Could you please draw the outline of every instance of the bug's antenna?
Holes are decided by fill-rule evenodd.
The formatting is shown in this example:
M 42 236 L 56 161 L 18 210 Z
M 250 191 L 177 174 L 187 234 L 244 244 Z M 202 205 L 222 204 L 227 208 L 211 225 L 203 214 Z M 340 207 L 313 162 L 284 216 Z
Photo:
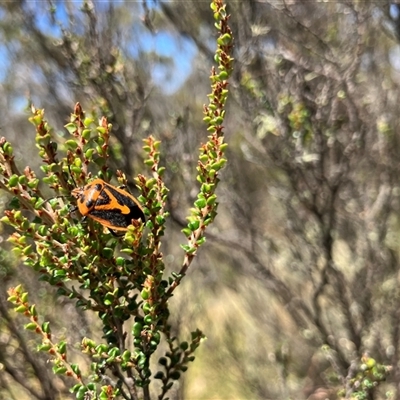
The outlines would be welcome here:
M 77 185 L 72 173 L 69 162 L 68 164 L 68 168 L 70 176 L 72 179 L 75 187 L 77 187 Z

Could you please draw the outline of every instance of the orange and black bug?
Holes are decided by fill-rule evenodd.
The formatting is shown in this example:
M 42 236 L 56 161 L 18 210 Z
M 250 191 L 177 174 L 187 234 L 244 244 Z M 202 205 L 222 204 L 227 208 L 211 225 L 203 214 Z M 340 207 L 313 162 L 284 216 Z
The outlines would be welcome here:
M 96 221 L 105 226 L 114 234 L 114 231 L 127 231 L 128 226 L 132 224 L 132 220 L 140 220 L 145 223 L 145 217 L 141 205 L 135 197 L 121 188 L 114 187 L 101 179 L 97 178 L 85 186 L 73 189 L 71 193 L 77 200 L 77 205 L 69 211 L 72 212 L 78 210 L 84 217 L 88 217 Z

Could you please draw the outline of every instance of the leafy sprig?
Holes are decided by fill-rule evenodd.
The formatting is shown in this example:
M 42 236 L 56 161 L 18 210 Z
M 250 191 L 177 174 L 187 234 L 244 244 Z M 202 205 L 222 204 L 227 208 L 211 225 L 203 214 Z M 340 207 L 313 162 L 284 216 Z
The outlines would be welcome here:
M 185 253 L 180 271 L 166 278 L 162 244 L 168 212 L 165 208 L 168 192 L 163 179 L 165 169 L 160 164 L 160 142 L 151 136 L 144 141 L 145 161 L 150 176 L 139 174 L 135 180 L 146 217 L 146 224 L 134 220 L 123 237 L 116 238 L 104 227 L 92 220 L 86 221 L 69 208 L 74 201 L 71 192 L 77 185 L 84 186 L 96 177 L 112 183 L 113 178 L 126 187 L 128 178 L 119 170 L 114 174 L 108 164 L 112 127 L 104 116 L 98 123 L 77 103 L 65 128 L 70 137 L 61 141 L 45 118 L 44 110 L 31 107 L 30 121 L 35 127 L 36 143 L 42 163 L 43 178 L 39 179 L 29 166 L 21 173 L 16 164 L 12 146 L 5 138 L 0 138 L 0 188 L 13 196 L 9 207 L 1 221 L 15 229 L 9 239 L 14 251 L 24 263 L 39 273 L 40 279 L 55 287 L 58 295 L 76 300 L 76 306 L 88 311 L 95 311 L 102 325 L 103 341 L 98 342 L 91 338 L 83 338 L 80 349 L 91 359 L 91 375 L 83 379 L 80 369 L 76 364 L 70 364 L 67 358 L 67 342 L 56 343 L 51 338 L 50 325 L 46 322 L 40 324 L 36 306 L 28 303 L 28 294 L 19 286 L 9 290 L 9 299 L 16 311 L 30 318 L 24 329 L 35 331 L 43 338 L 38 350 L 47 352 L 52 356 L 55 373 L 72 377 L 77 381 L 71 390 L 79 400 L 92 396 L 108 400 L 120 396 L 126 399 L 139 399 L 138 388 L 143 388 L 143 398 L 150 399 L 149 385 L 152 377 L 161 381 L 161 391 L 157 399 L 163 400 L 175 381 L 179 379 L 194 359 L 194 353 L 204 337 L 200 330 L 193 331 L 189 340 L 182 341 L 172 336 L 169 321 L 169 300 L 184 276 L 199 248 L 205 241 L 204 231 L 213 221 L 217 213 L 217 188 L 220 170 L 226 165 L 223 125 L 228 89 L 228 78 L 232 71 L 232 36 L 228 23 L 229 17 L 221 0 L 214 0 L 211 5 L 219 34 L 215 59 L 219 67 L 212 69 L 210 102 L 204 109 L 204 118 L 209 134 L 207 142 L 201 146 L 197 170 L 197 180 L 202 184 L 184 232 L 188 241 L 182 246 Z M 153 375 L 150 366 L 150 359 L 164 338 L 168 349 L 159 359 L 159 370 Z M 127 320 L 133 320 L 132 326 L 128 331 Z M 129 334 L 134 346 L 129 345 Z

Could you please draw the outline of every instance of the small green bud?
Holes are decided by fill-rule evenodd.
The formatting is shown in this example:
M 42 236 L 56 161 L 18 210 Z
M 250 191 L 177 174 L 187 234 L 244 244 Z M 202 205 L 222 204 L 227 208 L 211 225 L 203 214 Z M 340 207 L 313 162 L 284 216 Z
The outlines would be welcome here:
M 229 75 L 227 71 L 221 71 L 218 75 L 219 80 L 222 81 L 228 79 Z
M 8 183 L 9 187 L 14 187 L 18 184 L 19 180 L 19 179 L 18 175 L 14 175 L 16 174 L 12 175 L 9 179 L 9 182 Z
M 3 146 L 3 150 L 4 154 L 9 155 L 7 156 L 12 156 L 13 152 L 13 148 L 9 142 L 6 142 Z

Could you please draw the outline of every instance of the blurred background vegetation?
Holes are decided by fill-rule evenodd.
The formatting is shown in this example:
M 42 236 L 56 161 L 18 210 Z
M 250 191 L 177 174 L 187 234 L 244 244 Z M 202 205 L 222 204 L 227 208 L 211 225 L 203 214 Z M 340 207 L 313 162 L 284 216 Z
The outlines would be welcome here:
M 348 386 L 354 366 L 364 354 L 392 367 L 390 377 L 364 398 L 400 400 L 400 271 L 399 257 L 400 157 L 399 152 L 400 6 L 386 2 L 239 1 L 227 2 L 235 39 L 235 67 L 225 124 L 229 163 L 221 176 L 219 214 L 200 253 L 172 302 L 175 334 L 201 328 L 209 338 L 198 350 L 196 360 L 170 397 L 174 399 L 336 399 L 338 390 Z M 162 248 L 171 270 L 179 270 L 181 232 L 185 217 L 196 193 L 195 171 L 199 145 L 207 139 L 201 113 L 209 88 L 209 69 L 212 64 L 214 27 L 208 2 L 187 1 L 28 1 L 18 0 L 0 3 L 0 131 L 14 146 L 21 169 L 27 164 L 39 172 L 39 159 L 35 156 L 34 133 L 23 109 L 29 101 L 46 110 L 47 118 L 63 138 L 63 127 L 76 101 L 99 116 L 105 115 L 113 125 L 113 169 L 123 169 L 131 182 L 142 167 L 142 139 L 150 134 L 161 139 L 169 196 L 170 226 Z M 6 243 L 9 231 L 1 226 L 0 285 L 0 397 L 6 399 L 70 399 L 65 380 L 54 377 L 45 359 L 36 353 L 34 337 L 18 328 L 20 324 L 6 302 L 6 289 L 13 284 L 22 282 L 60 338 L 68 335 L 71 346 L 97 333 L 88 315 L 58 297 L 27 268 L 14 259 Z M 1 208 L 10 200 L 1 196 Z

